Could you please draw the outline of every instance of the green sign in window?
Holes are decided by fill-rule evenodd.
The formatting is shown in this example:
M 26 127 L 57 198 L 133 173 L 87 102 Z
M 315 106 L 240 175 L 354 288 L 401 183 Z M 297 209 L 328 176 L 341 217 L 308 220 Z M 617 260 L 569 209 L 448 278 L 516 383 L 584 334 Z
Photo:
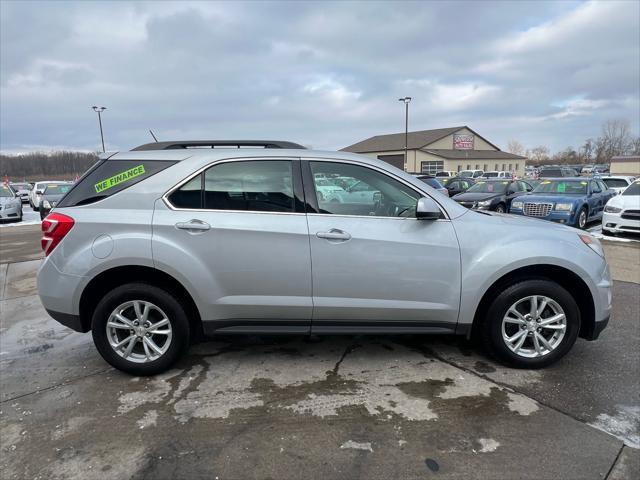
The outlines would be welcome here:
M 99 182 L 94 185 L 96 193 L 100 193 L 108 189 L 118 185 L 138 176 L 143 175 L 145 172 L 144 165 L 139 165 L 123 172 L 117 174 L 107 179 L 103 180 Z

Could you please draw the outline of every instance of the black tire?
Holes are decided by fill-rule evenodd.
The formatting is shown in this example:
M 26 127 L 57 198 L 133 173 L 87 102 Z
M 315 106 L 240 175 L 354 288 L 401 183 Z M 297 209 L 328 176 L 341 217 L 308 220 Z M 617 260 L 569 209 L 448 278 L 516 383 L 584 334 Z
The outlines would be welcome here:
M 581 322 L 579 309 L 573 296 L 559 284 L 547 279 L 530 279 L 519 282 L 504 289 L 495 299 L 487 311 L 481 330 L 481 336 L 483 344 L 489 353 L 504 364 L 512 367 L 533 369 L 545 367 L 554 363 L 564 356 L 573 346 L 578 336 Z M 566 328 L 565 335 L 555 349 L 541 357 L 528 358 L 518 355 L 508 348 L 502 337 L 502 321 L 509 308 L 517 301 L 531 295 L 543 295 L 552 299 L 560 305 L 566 316 Z
M 187 350 L 190 344 L 190 332 L 189 321 L 184 309 L 178 301 L 168 292 L 156 286 L 144 283 L 130 283 L 119 286 L 108 293 L 99 301 L 92 318 L 92 334 L 95 345 L 102 357 L 111 365 L 120 370 L 133 375 L 145 376 L 159 374 L 169 369 Z M 165 313 L 171 324 L 172 334 L 171 342 L 165 353 L 155 360 L 145 363 L 137 363 L 127 360 L 116 353 L 110 345 L 106 331 L 106 324 L 112 312 L 120 305 L 130 300 L 142 300 L 153 303 Z
M 504 204 L 501 203 L 497 205 L 495 209 L 495 212 L 500 213 L 504 213 L 506 212 L 506 208 Z
M 588 211 L 586 207 L 582 207 L 577 215 L 574 227 L 580 229 L 585 229 L 586 225 L 588 221 Z

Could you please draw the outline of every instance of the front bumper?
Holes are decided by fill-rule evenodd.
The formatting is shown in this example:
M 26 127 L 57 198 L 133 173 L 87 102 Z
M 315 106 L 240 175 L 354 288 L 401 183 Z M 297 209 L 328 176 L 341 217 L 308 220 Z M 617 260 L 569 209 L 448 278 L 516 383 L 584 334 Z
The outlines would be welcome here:
M 12 220 L 10 219 L 16 220 L 20 217 L 21 211 L 21 205 L 19 206 L 15 206 L 7 208 L 4 207 L 0 209 L 0 220 Z
M 523 209 L 512 209 L 508 212 L 512 214 L 526 216 L 529 218 L 535 218 L 550 221 L 567 225 L 574 225 L 576 221 L 577 212 L 573 210 L 569 211 L 559 211 L 553 210 L 546 216 L 532 216 L 524 215 Z
M 608 213 L 604 212 L 602 220 L 602 229 L 614 233 L 640 233 L 640 220 L 624 218 L 625 212 L 617 213 Z

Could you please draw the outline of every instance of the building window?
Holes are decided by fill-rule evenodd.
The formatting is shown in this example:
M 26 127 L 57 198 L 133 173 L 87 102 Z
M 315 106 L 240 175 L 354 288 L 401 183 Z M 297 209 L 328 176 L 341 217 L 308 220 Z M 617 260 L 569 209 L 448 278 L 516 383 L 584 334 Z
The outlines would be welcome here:
M 475 166 L 475 170 L 479 170 L 480 168 L 479 164 L 476 164 Z
M 462 169 L 462 166 L 463 165 L 459 164 L 457 166 L 457 170 L 459 173 Z
M 518 171 L 519 170 L 518 166 L 519 168 L 519 164 L 516 163 L 515 166 L 515 170 Z
M 513 171 L 513 164 L 509 164 L 509 170 L 510 172 Z
M 494 170 L 497 171 L 499 170 L 499 164 L 495 164 L 495 166 Z
M 485 172 L 488 171 L 488 164 L 484 164 L 483 169 Z
M 434 175 L 438 172 L 444 170 L 444 161 L 422 161 L 421 164 L 421 173 Z
M 506 164 L 502 164 L 502 171 L 505 171 L 506 169 Z
M 469 164 L 467 164 L 467 170 L 471 170 L 471 165 Z

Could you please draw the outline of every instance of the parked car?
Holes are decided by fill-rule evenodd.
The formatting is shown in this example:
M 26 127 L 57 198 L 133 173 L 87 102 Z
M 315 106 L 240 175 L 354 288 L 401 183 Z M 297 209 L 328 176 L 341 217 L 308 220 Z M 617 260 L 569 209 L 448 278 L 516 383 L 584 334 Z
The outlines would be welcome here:
M 449 197 L 449 192 L 447 188 L 445 188 L 439 180 L 435 177 L 431 175 L 416 175 L 416 177 L 442 194 Z
M 614 235 L 620 233 L 640 233 L 640 180 L 635 180 L 632 184 L 625 189 L 621 194 L 614 197 L 608 201 L 604 209 L 602 221 L 602 231 L 604 235 Z
M 601 176 L 600 179 L 606 184 L 608 188 L 614 190 L 617 194 L 621 194 L 625 189 L 635 181 L 635 177 L 631 176 Z
M 479 336 L 492 354 L 511 366 L 538 368 L 554 363 L 569 351 L 579 336 L 594 340 L 606 326 L 611 312 L 611 279 L 601 245 L 592 235 L 562 226 L 488 212 L 471 211 L 432 190 L 420 180 L 380 160 L 345 152 L 314 152 L 288 142 L 265 142 L 262 149 L 189 148 L 195 145 L 216 147 L 220 141 L 158 142 L 102 158 L 60 201 L 42 224 L 45 257 L 38 271 L 38 292 L 45 310 L 60 323 L 80 332 L 91 331 L 97 350 L 112 366 L 138 376 L 167 371 L 199 337 L 226 333 L 351 334 L 363 332 L 385 334 L 453 333 Z M 355 178 L 381 192 L 368 203 L 327 203 L 319 207 L 315 173 Z
M 532 188 L 533 190 L 544 180 L 540 179 L 539 179 L 527 178 L 526 181 Z
M 594 165 L 588 164 L 583 166 L 580 173 L 584 175 L 592 174 L 591 173 L 594 167 Z
M 477 178 L 481 177 L 484 173 L 484 171 L 482 170 L 461 170 L 463 171 L 458 172 L 458 176 L 462 177 Z
M 466 177 L 454 177 L 450 178 L 442 178 L 438 179 L 443 186 L 448 189 L 448 196 L 452 197 L 467 190 L 469 188 L 477 182 L 474 179 Z
M 29 198 L 29 202 L 34 211 L 38 211 L 40 206 L 42 194 L 47 185 L 68 183 L 61 181 L 42 181 L 40 182 L 36 182 L 34 186 L 31 190 Z
M 455 196 L 453 199 L 463 206 L 473 209 L 486 210 L 491 210 L 500 213 L 504 213 L 508 212 L 513 198 L 527 192 L 531 192 L 532 188 L 526 181 L 516 180 L 501 180 L 481 180 L 477 182 L 466 191 Z
M 593 175 L 600 175 L 607 174 L 611 171 L 609 165 L 606 165 L 602 164 L 600 165 L 595 165 L 592 170 L 591 173 Z
M 565 167 L 549 166 L 545 166 L 540 169 L 538 173 L 538 178 L 547 178 L 570 177 L 577 177 L 578 175 L 575 170 Z
M 25 182 L 23 183 L 10 183 L 11 187 L 19 198 L 20 198 L 23 203 L 29 201 L 29 196 L 31 189 L 31 185 Z
M 484 172 L 484 173 L 481 178 L 486 179 L 492 179 L 496 178 L 501 179 L 511 179 L 513 175 L 509 172 L 505 171 L 487 171 L 489 172 Z
M 440 171 L 435 174 L 436 177 L 447 177 L 452 178 L 450 177 L 455 177 L 458 175 L 457 172 L 453 171 Z
M 11 187 L 1 183 L 0 188 L 0 222 L 11 221 L 21 221 L 23 216 L 21 199 Z
M 608 200 L 616 195 L 614 191 L 608 188 L 601 179 L 578 177 L 574 178 L 544 179 L 530 195 L 513 198 L 510 213 L 534 217 L 561 223 L 584 229 L 588 222 L 601 219 L 604 207 Z
M 55 183 L 51 184 L 45 184 L 41 198 L 39 210 L 41 219 L 44 219 L 57 204 L 60 199 L 71 189 L 73 183 Z

